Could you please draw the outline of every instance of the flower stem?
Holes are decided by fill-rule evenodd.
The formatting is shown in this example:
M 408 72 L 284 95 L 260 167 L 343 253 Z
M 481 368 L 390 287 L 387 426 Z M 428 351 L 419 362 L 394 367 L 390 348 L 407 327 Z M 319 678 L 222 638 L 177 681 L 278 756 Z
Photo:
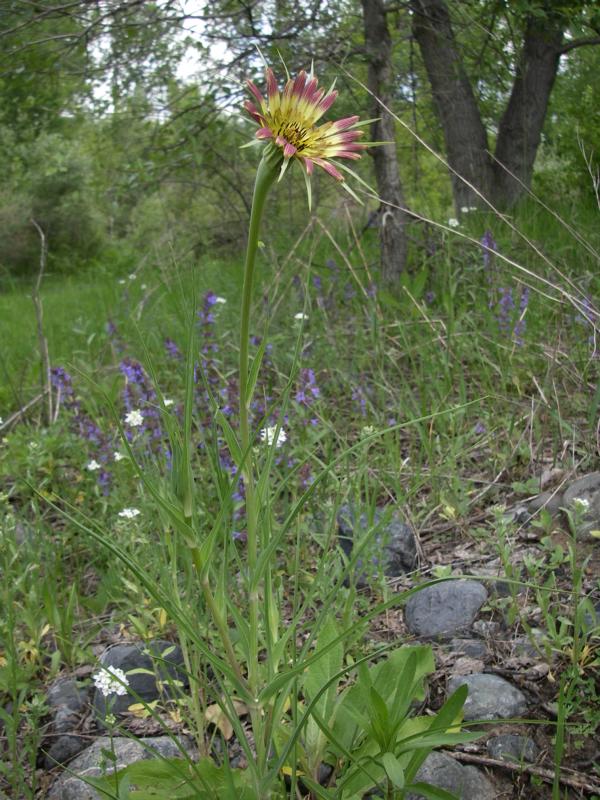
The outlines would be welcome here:
M 249 354 L 250 318 L 254 270 L 260 225 L 267 193 L 275 179 L 281 163 L 281 154 L 267 145 L 258 168 L 255 182 L 245 263 L 241 315 L 239 377 L 240 386 L 239 399 L 239 408 L 241 447 L 246 456 L 243 472 L 245 491 L 247 534 L 249 643 L 248 648 L 248 685 L 254 699 L 258 698 L 260 677 L 259 664 L 259 590 L 256 569 L 258 558 L 258 520 L 255 493 L 249 422 L 249 409 L 251 401 L 248 384 L 249 372 Z M 262 720 L 261 710 L 257 704 L 250 709 L 259 770 L 263 767 L 266 754 L 261 734 Z

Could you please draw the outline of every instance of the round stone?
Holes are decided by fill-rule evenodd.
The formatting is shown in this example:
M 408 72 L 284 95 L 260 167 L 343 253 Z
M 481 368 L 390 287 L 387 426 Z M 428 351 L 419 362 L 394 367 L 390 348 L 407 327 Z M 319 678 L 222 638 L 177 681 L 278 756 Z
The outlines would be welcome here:
M 522 762 L 520 761 L 535 762 L 539 751 L 535 743 L 531 738 L 514 734 L 502 734 L 489 739 L 487 743 L 487 749 L 489 754 L 492 758 Z
M 519 717 L 525 714 L 527 710 L 527 701 L 523 693 L 503 678 L 491 674 L 481 673 L 452 677 L 448 683 L 448 693 L 451 694 L 464 684 L 468 687 L 468 696 L 464 706 L 464 720 L 486 720 L 505 719 Z
M 456 633 L 469 627 L 473 622 L 479 610 L 487 598 L 487 590 L 480 582 L 469 580 L 456 580 L 427 586 L 410 597 L 405 606 L 405 621 L 410 632 L 417 636 L 433 638 L 449 638 Z

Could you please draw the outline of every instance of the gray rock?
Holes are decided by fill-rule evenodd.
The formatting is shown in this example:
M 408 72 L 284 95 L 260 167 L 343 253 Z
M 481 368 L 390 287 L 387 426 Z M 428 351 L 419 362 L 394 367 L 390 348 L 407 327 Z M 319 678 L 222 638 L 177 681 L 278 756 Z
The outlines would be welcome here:
M 573 510 L 575 500 L 580 499 L 586 501 L 589 505 L 583 519 L 582 524 L 576 534 L 586 540 L 594 541 L 594 537 L 590 533 L 595 530 L 600 530 L 600 472 L 593 472 L 573 482 L 567 489 L 564 494 L 564 507 Z
M 448 694 L 451 694 L 462 685 L 467 685 L 469 693 L 464 706 L 464 719 L 468 721 L 479 719 L 487 720 L 504 719 L 523 716 L 527 709 L 527 701 L 523 693 L 504 679 L 495 675 L 484 673 L 452 677 L 448 683 Z
M 493 737 L 487 741 L 487 749 L 490 756 L 497 759 L 511 760 L 520 762 L 522 761 L 535 762 L 539 752 L 538 748 L 534 741 L 529 737 L 513 734 L 504 734 Z
M 453 580 L 425 587 L 408 599 L 405 608 L 405 620 L 410 632 L 418 636 L 448 638 L 459 631 L 469 627 L 473 622 L 479 610 L 487 598 L 487 591 L 481 583 L 470 580 Z
M 512 655 L 518 658 L 533 660 L 539 659 L 543 651 L 543 640 L 544 636 L 542 631 L 533 629 L 531 632 L 532 638 L 538 642 L 538 646 L 527 636 L 517 636 L 512 642 Z
M 62 773 L 54 783 L 48 795 L 48 800 L 102 800 L 100 794 L 79 777 L 99 777 L 104 773 L 102 749 L 111 750 L 111 737 L 100 737 L 69 764 L 69 772 Z M 136 739 L 114 738 L 112 743 L 116 757 L 116 764 L 109 763 L 108 770 L 119 769 L 143 759 L 153 758 L 157 755 L 167 758 L 181 756 L 180 750 L 169 736 Z M 194 749 L 191 741 L 180 737 L 180 743 L 184 750 L 194 757 Z
M 521 504 L 507 510 L 502 518 L 504 522 L 511 524 L 522 525 L 527 524 L 532 518 L 527 506 Z
M 471 766 L 464 766 L 450 756 L 443 753 L 434 751 L 426 759 L 417 774 L 416 781 L 428 783 L 452 793 L 462 800 L 493 800 L 497 797 L 497 793 L 493 785 L 481 771 Z M 413 793 L 408 795 L 407 800 L 416 800 L 424 795 Z
M 530 500 L 527 505 L 527 509 L 532 516 L 544 508 L 550 515 L 556 516 L 564 505 L 563 493 L 560 491 L 547 491 L 538 495 Z
M 61 764 L 66 764 L 89 744 L 89 740 L 81 736 L 74 733 L 75 734 L 63 734 L 55 738 L 50 745 L 45 748 L 42 761 L 45 769 L 50 770 Z
M 369 577 L 376 577 L 382 566 L 384 575 L 389 578 L 395 578 L 414 570 L 417 565 L 417 548 L 415 535 L 411 527 L 405 523 L 397 512 L 393 512 L 387 521 L 383 521 L 386 517 L 385 512 L 378 509 L 374 510 L 372 526 L 369 522 L 369 517 L 367 513 L 358 514 L 352 505 L 345 505 L 339 509 L 337 517 L 339 532 L 339 543 L 346 556 L 350 557 L 355 542 L 359 543 L 362 537 L 373 527 L 379 525 L 378 529 L 372 536 L 371 542 L 364 549 L 364 558 L 357 559 L 357 568 L 362 573 L 357 578 L 358 585 L 366 585 Z
M 498 637 L 501 627 L 498 622 L 490 620 L 478 620 L 473 623 L 472 627 L 473 631 L 483 638 L 486 639 L 492 639 Z
M 75 680 L 70 678 L 62 678 L 57 680 L 49 687 L 46 698 L 48 705 L 54 712 L 52 726 L 54 733 L 71 733 L 76 725 L 79 717 L 85 709 L 89 698 L 89 690 L 79 688 Z
M 482 658 L 486 656 L 488 651 L 485 642 L 474 639 L 454 638 L 450 641 L 449 645 L 452 652 L 456 652 L 472 658 Z
M 183 657 L 180 647 L 166 641 L 156 640 L 149 643 L 117 644 L 107 649 L 99 659 L 101 665 L 119 668 L 127 675 L 130 690 L 124 695 L 111 694 L 107 699 L 98 689 L 94 694 L 93 706 L 96 719 L 101 723 L 109 711 L 116 716 L 126 711 L 130 705 L 140 702 L 140 699 L 148 703 L 162 696 L 170 697 L 177 696 L 176 688 L 183 690 L 188 688 L 189 683 L 184 670 Z M 136 673 L 135 670 L 144 670 Z
M 66 707 L 75 712 L 80 712 L 84 708 L 88 698 L 88 693 L 86 689 L 80 689 L 74 679 L 70 678 L 60 678 L 52 683 L 47 692 L 47 704 L 52 708 Z

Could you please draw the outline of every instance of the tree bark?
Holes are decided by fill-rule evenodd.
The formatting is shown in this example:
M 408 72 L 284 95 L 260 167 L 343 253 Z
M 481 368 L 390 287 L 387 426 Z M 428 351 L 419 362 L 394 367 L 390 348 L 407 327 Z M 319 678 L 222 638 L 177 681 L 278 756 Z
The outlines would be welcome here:
M 494 179 L 491 197 L 493 203 L 501 207 L 511 207 L 523 193 L 523 187 L 519 182 L 529 187 L 551 92 L 557 73 L 564 27 L 548 13 L 545 17 L 530 18 L 527 23 L 521 58 L 509 101 L 500 123 L 495 152 Z M 510 171 L 518 180 L 512 177 Z
M 384 201 L 379 210 L 379 223 L 382 277 L 387 280 L 395 278 L 405 269 L 408 250 L 406 228 L 409 217 L 401 208 L 406 207 L 397 157 L 395 123 L 392 116 L 374 99 L 373 116 L 379 118 L 372 126 L 371 133 L 373 141 L 382 141 L 387 143 L 370 150 L 374 163 L 374 169 L 379 197 Z M 392 44 L 387 24 L 384 0 L 362 0 L 365 42 L 368 61 L 368 89 L 389 108 L 393 81 L 392 60 Z
M 488 153 L 488 139 L 471 85 L 462 64 L 462 60 L 458 51 L 448 11 L 444 0 L 413 0 L 413 34 L 419 46 L 431 86 L 435 106 L 443 129 L 449 166 L 459 175 L 451 174 L 453 192 L 456 208 L 476 205 L 479 199 L 477 195 L 461 178 L 469 182 L 485 196 L 489 195 L 493 176 L 492 161 Z
M 470 82 L 465 72 L 454 36 L 450 17 L 445 0 L 412 0 L 414 35 L 419 45 L 431 85 L 434 101 L 444 134 L 449 166 L 472 184 L 497 207 L 507 208 L 515 204 L 530 184 L 536 155 L 560 56 L 565 18 L 553 11 L 553 1 L 547 0 L 539 9 L 545 13 L 530 17 L 527 21 L 520 58 L 509 101 L 499 124 L 494 159 L 489 154 L 487 136 Z M 457 210 L 464 206 L 477 205 L 477 197 L 459 177 L 452 175 L 454 199 Z

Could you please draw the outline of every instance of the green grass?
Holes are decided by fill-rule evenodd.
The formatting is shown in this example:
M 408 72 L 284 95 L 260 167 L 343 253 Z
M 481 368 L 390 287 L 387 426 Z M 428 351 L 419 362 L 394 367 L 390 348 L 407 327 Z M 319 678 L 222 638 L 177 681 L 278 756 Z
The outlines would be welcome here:
M 252 332 L 273 345 L 260 373 L 257 394 L 271 412 L 283 403 L 290 370 L 313 369 L 320 393 L 307 408 L 295 400 L 298 378 L 294 381 L 287 406 L 285 457 L 269 467 L 274 485 L 283 486 L 272 499 L 274 530 L 324 464 L 337 463 L 319 484 L 281 543 L 276 560 L 278 603 L 297 605 L 310 596 L 305 615 L 316 618 L 328 581 L 316 578 L 338 504 L 350 498 L 367 507 L 397 504 L 418 528 L 451 521 L 455 535 L 468 535 L 470 520 L 494 505 L 513 501 L 520 485 L 536 477 L 549 458 L 582 472 L 596 469 L 595 429 L 598 409 L 598 363 L 588 338 L 593 332 L 561 294 L 532 282 L 521 344 L 515 338 L 516 311 L 506 332 L 497 322 L 499 290 L 511 286 L 518 306 L 521 289 L 512 269 L 495 257 L 493 271 L 485 269 L 480 249 L 446 233 L 418 231 L 414 245 L 414 270 L 396 285 L 369 296 L 368 288 L 377 246 L 372 231 L 363 240 L 366 263 L 351 236 L 335 235 L 352 271 L 323 236 L 311 235 L 284 261 L 262 252 Z M 0 447 L 0 521 L 3 544 L 3 605 L 17 610 L 3 625 L 0 682 L 3 700 L 27 706 L 30 721 L 44 712 L 36 705 L 43 685 L 63 668 L 93 662 L 89 645 L 101 626 L 122 624 L 137 635 L 174 635 L 173 623 L 142 582 L 44 500 L 83 513 L 106 530 L 159 587 L 175 579 L 165 564 L 182 557 L 168 534 L 169 525 L 128 459 L 111 466 L 114 481 L 106 495 L 86 466 L 98 451 L 74 432 L 71 415 L 63 406 L 52 426 L 41 425 L 41 405 L 6 432 Z M 228 300 L 215 311 L 212 389 L 216 397 L 235 378 L 241 265 L 237 260 L 212 260 L 192 266 L 165 262 L 161 268 L 140 267 L 134 280 L 105 268 L 69 278 L 48 276 L 43 285 L 44 320 L 52 364 L 67 367 L 83 410 L 108 435 L 115 435 L 116 423 L 100 390 L 106 392 L 123 418 L 121 359 L 129 357 L 151 366 L 164 396 L 183 403 L 185 368 L 166 354 L 163 340 L 169 336 L 184 350 L 188 317 L 209 289 Z M 30 288 L 17 284 L 0 297 L 0 417 L 6 419 L 40 390 L 40 371 Z M 218 463 L 224 447 L 209 406 L 198 389 L 193 436 L 203 443 L 193 459 L 200 520 L 210 529 L 231 494 L 230 477 Z M 592 255 L 538 208 L 525 206 L 518 223 L 586 295 L 597 296 L 598 286 Z M 514 235 L 494 221 L 474 213 L 460 228 L 478 240 L 489 226 L 501 252 L 571 293 L 575 290 Z M 31 760 L 37 741 L 13 716 L 6 723 L 15 755 L 18 741 L 28 742 L 16 762 L 14 784 L 25 798 L 35 796 Z M 165 453 L 152 457 L 139 453 L 146 474 L 172 493 Z M 243 546 L 230 541 L 219 558 L 234 571 L 243 569 Z M 131 524 L 117 517 L 121 509 L 134 506 L 142 512 Z M 193 572 L 184 571 L 178 578 L 194 597 Z M 352 594 L 339 607 L 351 624 Z M 203 359 L 201 330 L 194 344 L 194 360 Z M 374 602 L 389 595 L 385 585 L 374 586 Z M 294 315 L 304 310 L 308 316 L 302 330 Z M 490 516 L 485 535 L 495 538 Z M 223 524 L 236 526 L 230 513 Z M 325 265 L 335 257 L 337 270 Z M 109 319 L 118 333 L 107 332 Z

